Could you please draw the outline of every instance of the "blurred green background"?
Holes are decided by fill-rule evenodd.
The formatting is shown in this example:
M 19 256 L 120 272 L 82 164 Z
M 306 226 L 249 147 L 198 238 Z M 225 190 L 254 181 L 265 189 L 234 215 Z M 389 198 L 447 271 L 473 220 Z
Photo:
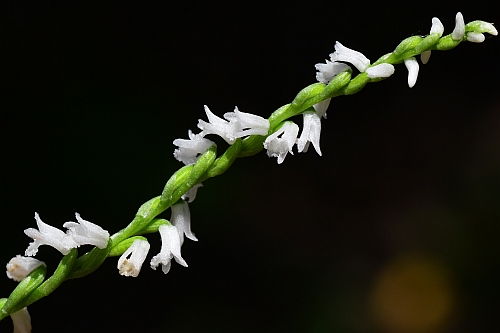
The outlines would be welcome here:
M 421 66 L 417 84 L 411 90 L 407 85 L 407 70 L 401 63 L 392 78 L 366 87 L 358 95 L 335 98 L 322 125 L 321 158 L 313 151 L 288 156 L 281 166 L 264 153 L 237 161 L 225 175 L 206 181 L 191 208 L 193 229 L 200 242 L 186 241 L 181 251 L 190 268 L 174 265 L 168 275 L 150 269 L 147 262 L 137 279 L 118 276 L 115 258 L 108 259 L 98 271 L 85 278 L 64 283 L 55 293 L 29 307 L 34 332 L 499 332 L 500 196 L 500 98 L 498 94 L 500 38 L 488 38 L 483 44 L 464 43 L 452 51 L 433 53 L 428 65 Z M 0 4 L 1 109 L 1 177 L 0 262 L 7 263 L 13 256 L 23 253 L 30 241 L 22 231 L 35 225 L 34 212 L 38 212 L 44 222 L 59 228 L 76 213 L 114 233 L 126 225 L 142 203 L 159 194 L 170 175 L 182 165 L 172 157 L 174 138 L 186 138 L 188 128 L 196 132 L 197 119 L 204 118 L 204 103 L 218 116 L 235 109 L 264 116 L 292 100 L 299 90 L 315 81 L 314 64 L 325 61 L 337 41 L 366 55 L 372 62 L 410 35 L 428 35 L 433 15 L 441 18 L 447 35 L 453 30 L 456 11 L 462 11 L 466 22 L 478 19 L 500 23 L 499 13 L 475 3 L 458 8 L 455 2 L 431 8 L 411 2 L 394 7 L 381 5 L 363 9 L 360 4 L 343 2 L 185 2 L 157 3 L 106 2 L 96 5 L 54 5 L 20 2 Z M 51 247 L 41 247 L 37 258 L 46 261 L 51 273 L 62 256 Z M 17 282 L 0 278 L 0 297 L 7 297 Z M 152 246 L 147 261 L 160 250 L 159 234 L 148 237 Z M 10 319 L 0 322 L 0 331 L 12 331 Z M 227 144 L 215 138 L 221 153 Z

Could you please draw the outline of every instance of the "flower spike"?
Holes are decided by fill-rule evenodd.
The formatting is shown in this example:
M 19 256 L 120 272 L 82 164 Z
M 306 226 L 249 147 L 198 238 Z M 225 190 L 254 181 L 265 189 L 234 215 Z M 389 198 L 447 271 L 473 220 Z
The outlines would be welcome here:
M 25 256 L 34 256 L 38 251 L 38 247 L 42 245 L 49 245 L 55 248 L 64 255 L 68 254 L 72 248 L 76 248 L 78 246 L 72 238 L 61 230 L 58 229 L 47 224 L 42 221 L 37 213 L 35 213 L 35 219 L 37 223 L 39 229 L 30 228 L 23 231 L 29 237 L 33 238 L 34 240 L 25 251 Z

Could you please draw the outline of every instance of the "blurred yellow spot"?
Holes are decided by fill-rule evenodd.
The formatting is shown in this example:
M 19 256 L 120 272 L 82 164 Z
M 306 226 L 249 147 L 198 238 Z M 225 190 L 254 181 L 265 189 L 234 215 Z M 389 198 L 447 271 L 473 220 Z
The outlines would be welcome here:
M 376 279 L 371 296 L 371 311 L 378 327 L 382 332 L 397 333 L 427 333 L 444 332 L 450 315 L 454 306 L 453 290 L 448 272 L 444 267 L 435 261 L 415 256 L 406 256 L 390 262 Z

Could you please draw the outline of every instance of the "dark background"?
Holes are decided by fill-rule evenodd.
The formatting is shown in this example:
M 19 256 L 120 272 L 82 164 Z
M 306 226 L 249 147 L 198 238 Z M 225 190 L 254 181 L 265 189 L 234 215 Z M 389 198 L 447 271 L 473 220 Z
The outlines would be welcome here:
M 115 257 L 108 259 L 98 271 L 82 279 L 66 282 L 49 297 L 29 306 L 34 332 L 490 332 L 499 331 L 500 171 L 500 101 L 498 95 L 500 39 L 488 36 L 483 44 L 463 43 L 453 50 L 433 53 L 429 63 L 421 67 L 416 87 L 407 88 L 407 69 L 400 63 L 391 79 L 369 85 L 357 95 L 334 99 L 322 124 L 321 158 L 312 149 L 306 154 L 289 155 L 281 166 L 264 153 L 237 161 L 225 175 L 206 181 L 191 209 L 193 229 L 200 242 L 186 241 L 181 251 L 190 268 L 174 264 L 168 275 L 149 269 L 149 259 L 160 250 L 159 234 L 150 235 L 151 251 L 138 279 L 118 276 Z M 22 230 L 36 226 L 33 216 L 37 211 L 44 222 L 59 228 L 76 213 L 114 233 L 128 224 L 141 204 L 160 193 L 169 176 L 182 165 L 172 157 L 174 138 L 187 138 L 187 129 L 197 132 L 197 119 L 204 118 L 203 104 L 220 116 L 235 109 L 265 116 L 292 100 L 299 90 L 315 81 L 314 64 L 325 61 L 337 41 L 364 54 L 373 62 L 408 36 L 428 34 L 433 16 L 441 18 L 447 35 L 453 30 L 456 11 L 461 10 L 466 22 L 478 19 L 500 23 L 500 15 L 487 6 L 420 6 L 413 2 L 395 7 L 328 2 L 241 2 L 200 4 L 187 1 L 173 4 L 130 4 L 112 1 L 97 5 L 61 6 L 19 2 L 0 5 L 1 151 L 1 175 L 0 262 L 7 263 L 13 256 L 23 253 L 30 241 Z M 37 257 L 46 262 L 51 273 L 62 256 L 51 247 L 41 247 Z M 17 283 L 4 277 L 0 281 L 0 297 L 7 297 Z M 0 322 L 0 332 L 12 331 L 10 319 Z M 228 146 L 219 140 L 219 154 Z

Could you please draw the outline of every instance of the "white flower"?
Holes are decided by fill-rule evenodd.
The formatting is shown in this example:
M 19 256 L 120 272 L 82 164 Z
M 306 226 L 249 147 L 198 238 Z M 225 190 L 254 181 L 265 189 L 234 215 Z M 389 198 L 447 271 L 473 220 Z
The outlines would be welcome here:
M 297 137 L 299 131 L 299 127 L 295 124 L 291 122 L 286 122 L 281 128 L 272 134 L 267 137 L 263 144 L 265 149 L 267 149 L 267 153 L 269 157 L 277 157 L 278 164 L 281 164 L 284 160 L 288 152 L 289 152 L 293 155 L 292 149 L 294 144 L 296 143 Z M 281 135 L 281 139 L 277 137 Z
M 260 135 L 264 136 L 268 134 L 269 129 L 270 125 L 269 120 L 259 116 L 239 111 L 236 106 L 234 112 L 226 113 L 224 116 L 225 119 L 229 120 L 230 124 L 235 124 L 235 133 L 233 133 L 233 139 L 251 135 Z
M 307 152 L 310 143 L 312 143 L 318 155 L 322 156 L 319 144 L 321 129 L 321 120 L 319 116 L 314 112 L 304 112 L 303 115 L 304 123 L 302 132 L 300 136 L 297 141 L 298 152 Z
M 433 17 L 432 20 L 432 25 L 431 27 L 430 34 L 437 33 L 438 33 L 441 37 L 444 32 L 444 27 L 440 20 L 436 17 Z
M 415 84 L 418 76 L 419 67 L 418 63 L 414 57 L 411 57 L 404 60 L 405 65 L 407 68 L 409 73 L 408 76 L 408 84 L 411 89 Z
M 228 144 L 232 145 L 236 139 L 235 134 L 238 130 L 238 125 L 234 122 L 232 123 L 228 121 L 218 117 L 210 111 L 210 109 L 205 104 L 204 108 L 209 122 L 208 123 L 200 119 L 198 121 L 198 127 L 203 131 L 199 134 L 203 137 L 209 134 L 214 134 L 218 135 L 224 139 Z
M 316 79 L 320 82 L 327 84 L 336 76 L 340 73 L 347 70 L 352 68 L 346 64 L 337 62 L 333 62 L 326 59 L 326 64 L 320 63 L 315 65 L 316 70 L 318 71 L 316 74 Z
M 42 245 L 49 245 L 55 248 L 59 251 L 64 255 L 68 254 L 72 248 L 76 248 L 78 246 L 72 238 L 62 231 L 43 222 L 39 217 L 38 213 L 35 213 L 35 217 L 39 230 L 32 228 L 24 230 L 24 233 L 29 237 L 33 238 L 34 240 L 25 251 L 25 256 L 34 256 L 38 251 L 38 247 Z
M 181 245 L 179 235 L 176 227 L 172 225 L 161 225 L 159 229 L 162 241 L 162 245 L 160 253 L 152 258 L 151 263 L 151 268 L 156 269 L 159 264 L 163 265 L 162 266 L 162 270 L 166 275 L 169 271 L 171 266 L 171 259 L 174 258 L 176 262 L 185 267 L 189 267 L 185 261 L 181 256 Z
M 195 236 L 191 230 L 191 223 L 189 206 L 187 202 L 183 201 L 183 202 L 179 204 L 175 204 L 171 207 L 172 213 L 170 223 L 176 227 L 179 235 L 180 241 L 181 246 L 184 241 L 184 234 L 188 238 L 194 241 L 199 241 Z
M 456 15 L 455 23 L 456 23 L 455 27 L 452 33 L 452 39 L 455 40 L 460 40 L 463 38 L 465 31 L 465 25 L 463 17 L 461 13 L 459 11 Z
M 493 25 L 492 23 L 484 22 L 485 21 L 480 21 L 479 29 L 483 32 L 486 32 L 492 35 L 498 35 L 498 31 L 497 30 Z
M 441 37 L 444 31 L 444 27 L 440 20 L 438 18 L 434 17 L 433 19 L 432 17 L 432 24 L 431 28 L 430 33 L 431 34 L 437 33 Z M 424 65 L 428 62 L 431 55 L 431 50 L 422 52 L 421 56 L 421 60 Z
M 6 266 L 7 271 L 6 271 L 8 278 L 13 280 L 19 282 L 25 278 L 29 273 L 41 265 L 46 265 L 43 261 L 38 260 L 34 258 L 21 256 L 22 255 L 17 255 L 16 257 L 12 258 Z
M 86 244 L 94 245 L 101 249 L 105 249 L 108 244 L 109 238 L 109 232 L 97 225 L 88 221 L 82 219 L 78 213 L 74 213 L 78 222 L 67 222 L 63 224 L 63 227 L 69 229 L 67 233 L 75 242 L 78 246 Z
M 481 33 L 472 32 L 468 32 L 467 35 L 467 40 L 470 42 L 480 43 L 484 41 L 485 40 L 485 36 Z
M 313 105 L 314 108 L 318 116 L 321 117 L 327 118 L 327 116 L 326 112 L 329 106 L 331 99 L 332 98 L 328 98 L 318 103 Z
M 343 46 L 338 40 L 335 45 L 335 52 L 330 55 L 332 61 L 343 61 L 348 62 L 354 65 L 360 72 L 364 72 L 370 64 L 370 60 L 361 53 Z
M 196 197 L 198 188 L 201 187 L 203 187 L 203 184 L 201 183 L 195 185 L 184 194 L 181 198 L 188 201 L 188 203 L 190 203 L 194 201 Z
M 178 161 L 182 162 L 186 165 L 192 164 L 196 162 L 201 154 L 202 154 L 207 150 L 213 145 L 215 146 L 215 143 L 213 141 L 203 138 L 203 134 L 193 134 L 191 130 L 188 131 L 189 140 L 183 139 L 176 139 L 172 143 L 180 148 L 174 150 L 174 156 Z
M 14 329 L 13 333 L 31 333 L 32 329 L 31 323 L 31 319 L 26 307 L 10 315 L 13 322 Z
M 137 277 L 141 269 L 143 262 L 144 262 L 150 248 L 150 244 L 145 240 L 137 239 L 132 244 L 122 255 L 119 259 L 117 267 L 120 275 L 127 276 Z
M 385 78 L 390 76 L 394 73 L 395 69 L 393 65 L 391 64 L 386 63 L 382 63 L 375 66 L 366 69 L 366 72 L 369 78 Z

